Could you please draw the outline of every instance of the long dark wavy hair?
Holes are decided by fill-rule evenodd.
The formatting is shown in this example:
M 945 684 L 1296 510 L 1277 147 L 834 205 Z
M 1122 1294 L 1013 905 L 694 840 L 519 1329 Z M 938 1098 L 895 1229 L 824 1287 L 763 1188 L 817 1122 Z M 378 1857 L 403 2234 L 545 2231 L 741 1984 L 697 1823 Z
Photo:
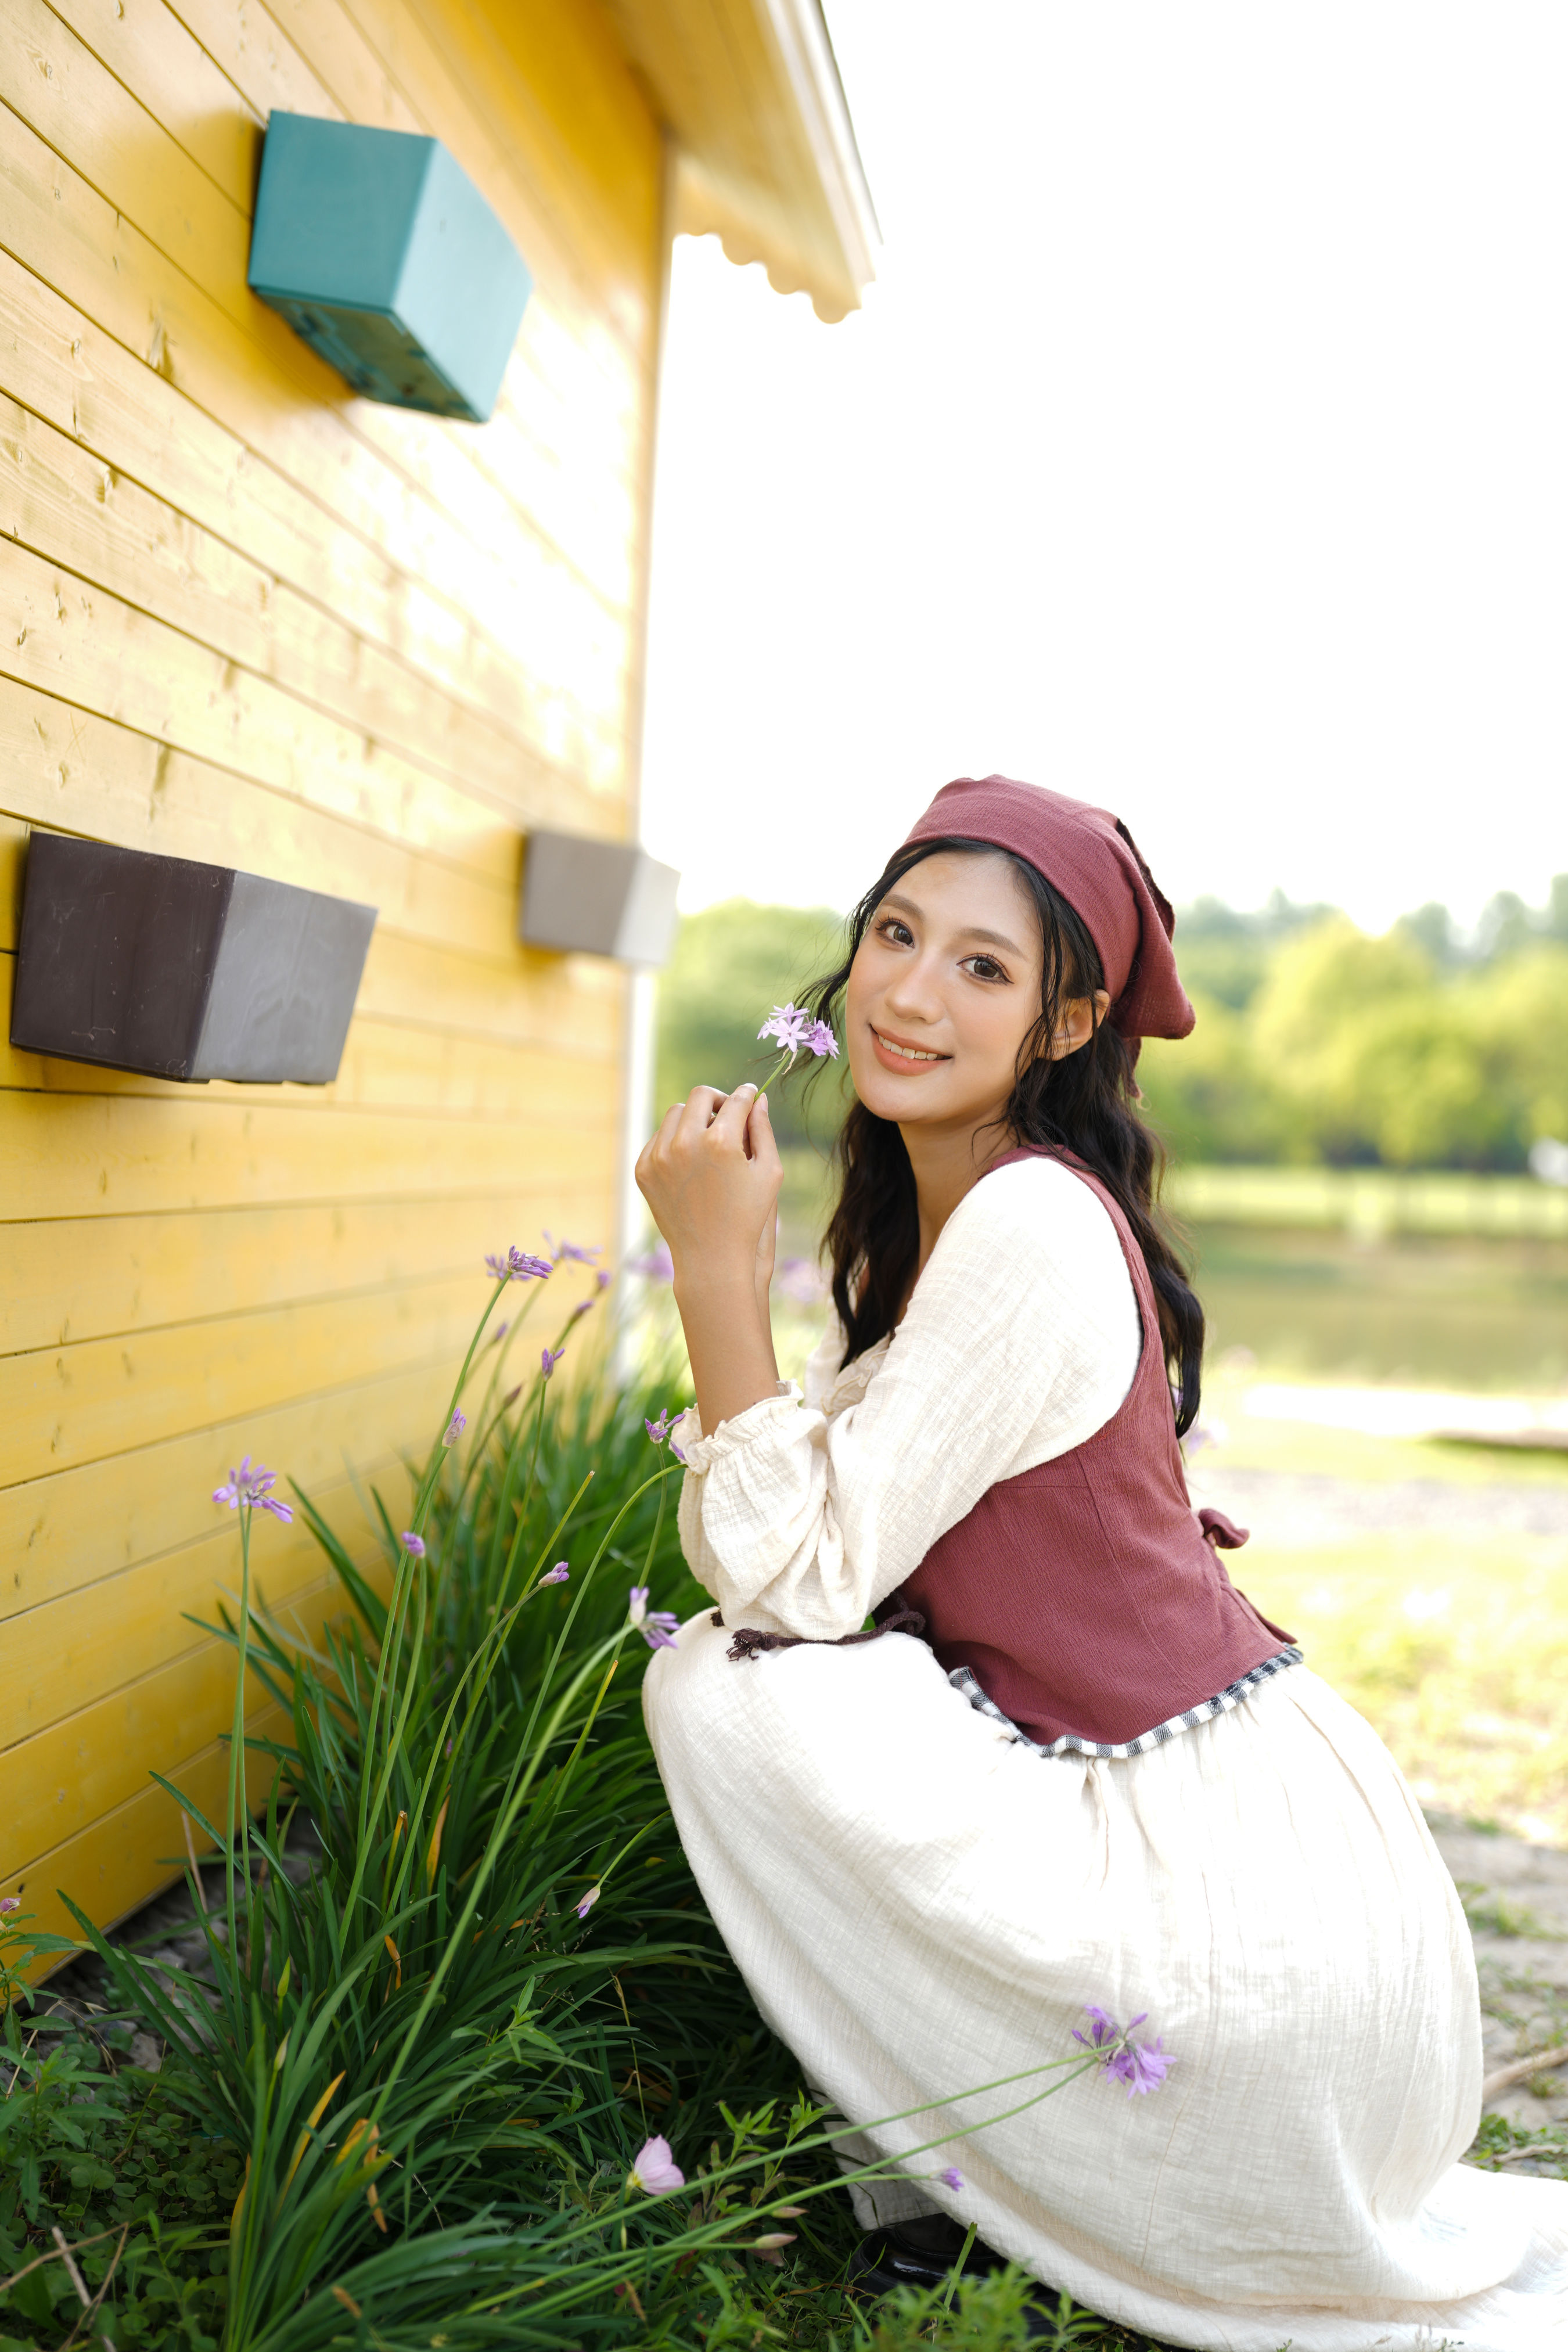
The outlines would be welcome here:
M 1126 1216 L 1144 1258 L 1154 1289 L 1179 1436 L 1191 1428 L 1199 1409 L 1205 1315 L 1156 1203 L 1165 1159 L 1162 1145 L 1139 1116 L 1131 1055 L 1118 1032 L 1098 1022 L 1083 1046 L 1056 1061 L 1045 1052 L 1067 1000 L 1092 997 L 1105 983 L 1097 948 L 1081 917 L 1033 866 L 1008 851 L 972 839 L 944 836 L 904 846 L 854 910 L 842 963 L 805 992 L 811 1012 L 831 1024 L 840 1011 L 853 960 L 883 896 L 921 861 L 942 852 L 1002 855 L 1012 866 L 1037 915 L 1044 945 L 1041 1011 L 1020 1047 L 1013 1092 L 999 1121 L 1011 1147 L 1031 1145 L 1068 1151 L 1104 1184 Z M 847 1337 L 845 1364 L 865 1352 L 892 1328 L 918 1261 L 919 1226 L 915 1178 L 900 1129 L 856 1101 L 846 1117 L 836 1147 L 841 1190 L 826 1235 L 832 1265 L 832 1296 Z

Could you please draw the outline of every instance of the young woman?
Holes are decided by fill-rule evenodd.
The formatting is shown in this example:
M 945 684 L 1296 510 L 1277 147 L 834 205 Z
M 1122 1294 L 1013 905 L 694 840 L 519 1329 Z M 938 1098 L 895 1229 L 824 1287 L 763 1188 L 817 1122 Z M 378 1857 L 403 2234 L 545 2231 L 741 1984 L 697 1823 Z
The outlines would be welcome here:
M 855 915 L 848 962 L 816 992 L 819 1013 L 838 1011 L 855 1091 L 830 1240 L 837 1315 L 798 1391 L 778 1381 L 767 1307 L 780 1165 L 762 1097 L 700 1088 L 670 1111 L 639 1161 L 638 1180 L 670 1251 L 698 1398 L 678 1435 L 688 1464 L 679 1514 L 686 1557 L 715 1600 L 651 1665 L 647 1720 L 679 1828 L 709 1905 L 764 2016 L 799 2057 L 805 2080 L 854 2126 L 952 2101 L 842 2143 L 888 2177 L 856 2195 L 873 2279 L 939 2273 L 964 2231 L 1100 2314 L 1178 2345 L 1256 2352 L 1413 2352 L 1447 2339 L 1471 2352 L 1568 2347 L 1568 2185 L 1462 2168 L 1479 2116 L 1479 2007 L 1467 1922 L 1418 1810 L 1377 1737 L 1231 1585 L 1217 1554 L 1246 1536 L 1187 1500 L 1177 1442 L 1196 1411 L 1203 1318 L 1153 1211 L 1154 1149 L 1137 1115 L 1133 1066 L 1141 1036 L 1182 1037 L 1194 1023 L 1169 944 L 1173 921 L 1125 828 L 1101 811 L 1002 778 L 947 785 Z M 1101 2069 L 931 2155 L 910 2152 L 1017 2104 L 1037 2084 L 966 2101 L 958 2095 L 1070 2054 L 1089 2002 L 1158 2038 L 1172 2063 L 1156 2096 L 1123 2096 Z

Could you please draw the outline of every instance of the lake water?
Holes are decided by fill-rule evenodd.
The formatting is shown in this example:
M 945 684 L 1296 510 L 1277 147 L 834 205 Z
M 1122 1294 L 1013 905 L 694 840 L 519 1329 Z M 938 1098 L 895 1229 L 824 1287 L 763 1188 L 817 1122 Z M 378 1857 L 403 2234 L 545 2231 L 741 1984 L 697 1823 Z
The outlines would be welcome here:
M 1433 1240 L 1409 1236 L 1366 1247 L 1335 1233 L 1290 1233 L 1254 1227 L 1194 1225 L 1197 1286 L 1208 1316 L 1210 1360 L 1230 1349 L 1247 1349 L 1266 1371 L 1363 1381 L 1412 1382 L 1468 1390 L 1558 1390 L 1568 1386 L 1568 1247 L 1561 1244 Z

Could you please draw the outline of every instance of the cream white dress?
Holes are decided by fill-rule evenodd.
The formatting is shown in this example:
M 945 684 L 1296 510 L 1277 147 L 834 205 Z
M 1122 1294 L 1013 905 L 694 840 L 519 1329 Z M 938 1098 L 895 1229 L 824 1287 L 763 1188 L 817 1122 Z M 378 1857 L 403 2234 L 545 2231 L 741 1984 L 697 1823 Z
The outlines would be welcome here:
M 763 2015 L 799 2058 L 805 2078 L 852 2124 L 844 2154 L 885 2162 L 886 2178 L 856 2197 L 863 2220 L 942 2210 L 1089 2309 L 1175 2344 L 1234 2352 L 1568 2352 L 1568 2184 L 1479 2172 L 1458 2162 L 1479 2123 L 1481 2036 L 1470 1937 L 1451 1882 L 1396 1766 L 1371 1728 L 1303 1664 L 1280 1671 L 1226 1710 L 1142 1755 L 1041 1757 L 959 1693 L 922 1641 L 894 1633 L 850 1649 L 808 1645 L 731 1662 L 731 1633 L 743 1625 L 831 1642 L 853 1631 L 992 1484 L 1079 1444 L 1116 1412 L 1138 1360 L 1138 1312 L 1113 1226 L 1094 1194 L 1058 1163 L 1034 1159 L 984 1179 L 950 1219 L 895 1336 L 840 1376 L 841 1335 L 830 1329 L 797 1393 L 765 1401 L 705 1437 L 689 1414 L 680 1527 L 688 1560 L 715 1600 L 650 1664 L 644 1706 L 677 1822 L 703 1894 Z M 979 2095 L 962 2095 L 1070 2054 L 1090 2001 L 1160 2037 L 1175 2063 L 1157 2092 L 1133 2099 L 1099 2070 L 1004 2119 L 1051 2075 Z

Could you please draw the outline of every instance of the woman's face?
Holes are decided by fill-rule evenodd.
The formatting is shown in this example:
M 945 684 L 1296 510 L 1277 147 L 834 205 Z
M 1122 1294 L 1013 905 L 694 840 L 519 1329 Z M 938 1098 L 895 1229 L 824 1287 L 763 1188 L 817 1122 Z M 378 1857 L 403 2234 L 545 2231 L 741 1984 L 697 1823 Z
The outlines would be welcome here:
M 924 859 L 891 886 L 876 910 L 852 963 L 846 996 L 847 1051 L 858 1097 L 875 1115 L 899 1123 L 975 1128 L 999 1116 L 1013 1092 L 1020 1049 L 1040 1013 L 1044 948 L 1035 906 L 1010 861 L 999 853 L 942 853 Z M 1090 1033 L 1093 1008 L 1086 1001 L 1062 1006 L 1059 1034 L 1050 1051 L 1068 1052 Z

